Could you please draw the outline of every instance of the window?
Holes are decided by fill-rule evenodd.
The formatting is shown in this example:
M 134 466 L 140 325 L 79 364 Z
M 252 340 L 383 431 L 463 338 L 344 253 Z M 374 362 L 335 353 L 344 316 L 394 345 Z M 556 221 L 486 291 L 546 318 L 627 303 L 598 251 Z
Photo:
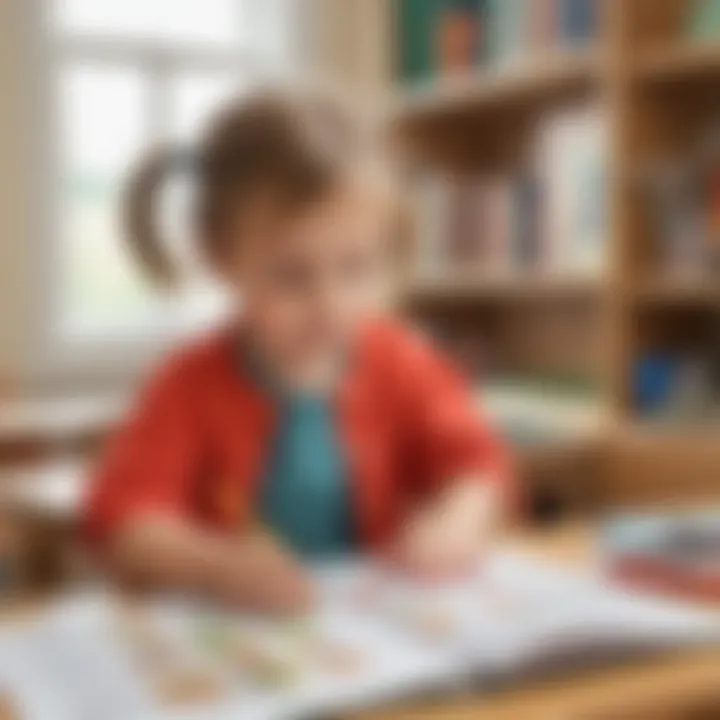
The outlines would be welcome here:
M 47 0 L 50 50 L 51 88 L 54 107 L 49 115 L 58 122 L 52 133 L 56 161 L 51 183 L 55 250 L 51 278 L 53 287 L 51 331 L 63 341 L 146 337 L 155 330 L 183 326 L 211 311 L 217 300 L 200 278 L 192 291 L 171 301 L 151 291 L 140 278 L 120 236 L 118 204 L 122 180 L 131 164 L 155 139 L 170 138 L 191 142 L 205 119 L 223 98 L 285 68 L 292 57 L 290 0 Z

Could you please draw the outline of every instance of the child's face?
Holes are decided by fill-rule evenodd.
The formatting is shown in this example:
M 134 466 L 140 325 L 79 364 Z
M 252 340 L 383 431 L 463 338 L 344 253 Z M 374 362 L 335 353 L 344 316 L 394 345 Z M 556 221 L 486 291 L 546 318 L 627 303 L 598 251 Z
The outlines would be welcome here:
M 329 197 L 292 217 L 282 217 L 270 203 L 259 202 L 247 213 L 240 236 L 232 246 L 237 249 L 230 264 L 228 277 L 242 302 L 244 320 L 262 349 L 285 374 L 300 382 L 319 373 L 342 354 L 350 345 L 359 325 L 375 308 L 382 293 L 387 214 L 381 201 L 367 190 L 348 185 L 337 190 Z

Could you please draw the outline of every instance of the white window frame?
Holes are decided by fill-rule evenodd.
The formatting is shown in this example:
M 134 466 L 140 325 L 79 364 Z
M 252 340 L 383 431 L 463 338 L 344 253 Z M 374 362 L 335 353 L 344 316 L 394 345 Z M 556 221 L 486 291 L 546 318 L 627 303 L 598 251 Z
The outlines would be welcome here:
M 51 27 L 52 0 L 22 0 L 32 5 L 32 25 L 39 40 L 35 49 L 35 91 L 39 140 L 35 145 L 33 164 L 37 180 L 36 193 L 39 211 L 33 219 L 38 251 L 36 264 L 37 292 L 32 299 L 35 355 L 28 363 L 30 373 L 41 377 L 80 378 L 91 376 L 133 377 L 185 328 L 172 320 L 162 326 L 125 331 L 111 331 L 106 335 L 94 332 L 70 337 L 63 333 L 60 312 L 62 305 L 62 278 L 57 269 L 61 265 L 63 249 L 57 229 L 60 212 L 60 173 L 58 112 L 54 102 L 60 68 L 77 61 L 141 68 L 151 88 L 146 116 L 149 120 L 147 143 L 160 139 L 171 125 L 172 106 L 170 92 L 172 80 L 184 71 L 215 72 L 237 75 L 238 81 L 271 79 L 287 74 L 288 66 L 295 65 L 300 53 L 300 37 L 294 37 L 283 64 L 275 64 L 245 48 L 224 48 L 190 44 L 176 45 L 153 39 L 63 36 Z M 242 2 L 251 8 L 266 0 L 235 0 L 238 5 L 238 23 Z M 286 12 L 293 12 L 299 7 L 294 0 L 284 0 Z M 297 18 L 284 20 L 293 28 Z

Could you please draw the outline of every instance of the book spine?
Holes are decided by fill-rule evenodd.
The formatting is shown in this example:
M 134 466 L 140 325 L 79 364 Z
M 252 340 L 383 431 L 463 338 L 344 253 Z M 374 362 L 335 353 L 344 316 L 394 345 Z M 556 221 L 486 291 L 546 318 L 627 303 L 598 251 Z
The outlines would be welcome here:
M 500 48 L 500 43 L 502 15 L 502 4 L 501 0 L 487 0 L 487 7 L 486 38 L 486 50 L 485 55 L 486 59 L 489 64 L 495 64 L 501 55 Z
M 533 10 L 530 36 L 532 47 L 537 50 L 546 50 L 555 46 L 558 44 L 559 31 L 559 24 L 558 17 L 560 0 L 536 0 L 532 5 Z
M 574 259 L 575 268 L 581 272 L 594 275 L 602 271 L 606 259 L 607 235 L 607 227 L 605 216 L 607 180 L 606 176 L 605 149 L 606 142 L 605 119 L 601 112 L 594 110 L 589 110 L 580 117 L 577 132 L 577 151 L 576 180 L 574 227 L 572 231 L 577 243 Z
M 444 270 L 444 247 L 445 237 L 448 231 L 449 213 L 449 201 L 448 184 L 445 179 L 434 176 L 423 176 L 414 183 L 412 195 L 414 214 L 416 221 L 416 231 L 417 245 L 416 268 L 417 272 L 421 277 L 428 278 Z
M 692 39 L 700 41 L 716 39 L 720 37 L 720 3 L 716 0 L 694 0 L 689 13 L 688 34 Z
M 484 271 L 506 270 L 511 267 L 511 248 L 512 244 L 511 237 L 514 206 L 512 202 L 512 192 L 511 185 L 508 179 L 504 177 L 492 178 L 487 187 L 487 203 L 486 207 L 487 217 L 488 251 Z
M 514 194 L 514 214 L 516 219 L 513 237 L 512 265 L 520 269 L 531 269 L 536 265 L 538 258 L 538 217 L 540 196 L 538 182 L 530 175 L 524 175 L 516 180 Z
M 589 42 L 595 37 L 598 11 L 597 6 L 597 0 L 558 0 L 558 11 L 559 35 L 561 42 L 567 45 L 578 45 Z
M 487 179 L 483 178 L 477 178 L 474 183 L 474 212 L 473 233 L 475 241 L 477 263 L 481 271 L 486 265 L 491 252 L 490 231 L 488 219 L 489 214 L 488 209 L 489 200 L 487 188 L 488 188 Z
M 453 188 L 451 228 L 450 227 L 448 252 L 450 262 L 454 270 L 463 271 L 473 259 L 474 249 L 474 201 L 472 185 L 464 178 L 457 181 Z
M 401 63 L 401 79 L 405 82 L 414 83 L 426 80 L 434 74 L 437 66 L 436 49 L 436 30 L 440 14 L 444 6 L 444 0 L 400 0 L 399 23 L 399 36 Z
M 476 0 L 475 5 L 475 61 L 476 65 L 481 66 L 488 62 L 490 50 L 489 45 L 489 0 Z
M 540 162 L 539 173 L 545 188 L 545 201 L 543 209 L 542 235 L 540 256 L 542 269 L 552 273 L 567 271 L 571 265 L 573 234 L 573 211 L 577 189 L 575 185 L 576 154 L 577 148 L 575 142 L 577 111 L 569 111 L 559 113 L 549 118 L 542 132 L 540 152 Z
M 473 272 L 483 268 L 488 258 L 488 248 L 487 243 L 488 239 L 487 230 L 485 199 L 485 184 L 482 178 L 474 177 L 467 181 L 468 223 L 468 238 L 467 242 L 468 250 L 468 264 Z
M 475 0 L 454 0 L 445 2 L 437 18 L 436 26 L 435 51 L 438 69 L 444 74 L 454 74 L 467 71 L 475 65 L 477 36 L 477 25 L 478 19 Z
M 532 0 L 508 0 L 507 5 L 509 14 L 507 32 L 507 58 L 512 61 L 526 54 L 527 29 L 528 25 L 529 9 Z
M 501 65 L 514 60 L 524 52 L 526 17 L 526 0 L 489 0 L 488 11 L 488 41 L 490 62 L 497 65 Z

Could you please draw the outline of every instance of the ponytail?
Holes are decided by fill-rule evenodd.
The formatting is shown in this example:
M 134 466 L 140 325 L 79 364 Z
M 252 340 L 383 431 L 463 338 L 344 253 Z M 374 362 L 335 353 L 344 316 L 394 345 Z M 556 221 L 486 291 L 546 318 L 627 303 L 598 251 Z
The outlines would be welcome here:
M 223 231 L 229 219 L 259 189 L 269 194 L 283 207 L 312 203 L 332 189 L 337 182 L 366 151 L 362 134 L 348 112 L 330 96 L 299 95 L 295 92 L 258 91 L 235 99 L 210 123 L 198 146 L 190 149 L 168 145 L 159 147 L 144 158 L 133 171 L 123 198 L 123 229 L 131 252 L 147 276 L 158 285 L 171 288 L 181 279 L 178 265 L 173 259 L 170 245 L 162 237 L 159 207 L 163 183 L 176 173 L 189 173 L 196 182 L 194 208 L 191 224 L 203 257 L 214 264 L 223 260 L 228 234 Z
M 170 287 L 177 282 L 177 269 L 168 251 L 167 243 L 163 240 L 160 225 L 158 206 L 163 184 L 174 170 L 181 154 L 169 146 L 162 146 L 152 151 L 140 161 L 130 176 L 123 201 L 123 215 L 124 233 L 132 253 L 149 279 L 161 286 Z

